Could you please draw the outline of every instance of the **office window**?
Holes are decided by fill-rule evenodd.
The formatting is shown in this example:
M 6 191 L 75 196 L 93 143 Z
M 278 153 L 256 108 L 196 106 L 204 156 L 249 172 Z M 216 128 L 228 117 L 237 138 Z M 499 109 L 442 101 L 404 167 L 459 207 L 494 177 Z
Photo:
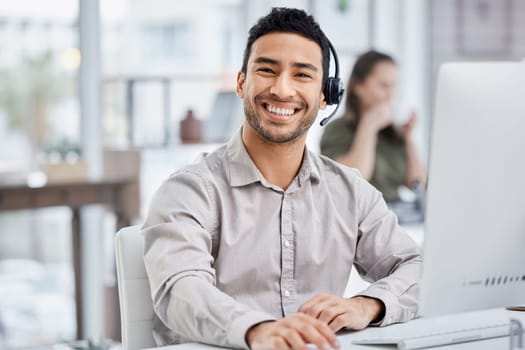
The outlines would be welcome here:
M 142 53 L 144 61 L 154 62 L 152 61 L 160 62 L 183 63 L 189 61 L 191 57 L 190 46 L 190 28 L 188 23 L 182 22 L 177 23 L 157 24 L 146 24 L 142 26 L 141 31 Z
M 8 27 L 7 26 L 7 20 L 3 18 L 0 18 L 0 65 L 5 65 L 5 64 L 7 57 L 7 44 L 8 38 L 7 31 Z
M 72 150 L 78 151 L 80 135 L 80 119 L 76 86 L 78 65 L 80 60 L 77 44 L 77 20 L 78 0 L 18 0 L 0 2 L 0 187 L 12 182 L 25 183 L 29 173 L 46 168 L 50 161 L 65 161 L 64 155 Z M 75 339 L 75 301 L 71 252 L 70 211 L 62 207 L 33 210 L 0 210 L 0 348 L 14 349 L 36 347 Z

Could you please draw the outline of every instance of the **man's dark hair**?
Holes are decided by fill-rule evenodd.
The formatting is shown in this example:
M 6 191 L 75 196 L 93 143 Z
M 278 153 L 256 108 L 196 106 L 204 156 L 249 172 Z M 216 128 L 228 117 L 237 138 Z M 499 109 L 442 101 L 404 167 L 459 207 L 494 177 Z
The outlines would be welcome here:
M 253 43 L 260 37 L 270 33 L 279 32 L 298 34 L 317 43 L 321 47 L 322 57 L 323 79 L 323 87 L 327 79 L 329 71 L 330 55 L 328 40 L 318 24 L 313 17 L 302 10 L 298 9 L 279 7 L 275 7 L 265 16 L 260 18 L 256 24 L 250 29 L 247 42 L 245 49 L 241 71 L 246 74 L 248 61 Z

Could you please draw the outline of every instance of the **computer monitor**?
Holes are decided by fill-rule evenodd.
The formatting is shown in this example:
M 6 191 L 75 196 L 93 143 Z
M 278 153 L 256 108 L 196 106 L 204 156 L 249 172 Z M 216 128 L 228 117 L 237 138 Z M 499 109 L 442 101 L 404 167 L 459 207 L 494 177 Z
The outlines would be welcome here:
M 525 63 L 451 63 L 443 65 L 439 71 L 430 143 L 429 175 L 426 212 L 423 270 L 421 285 L 420 308 L 421 314 L 426 317 L 475 310 L 514 305 L 525 305 Z
M 242 101 L 237 95 L 235 91 L 219 91 L 216 96 L 210 113 L 205 123 L 204 136 L 205 142 L 223 142 L 228 141 L 241 126 L 244 115 Z

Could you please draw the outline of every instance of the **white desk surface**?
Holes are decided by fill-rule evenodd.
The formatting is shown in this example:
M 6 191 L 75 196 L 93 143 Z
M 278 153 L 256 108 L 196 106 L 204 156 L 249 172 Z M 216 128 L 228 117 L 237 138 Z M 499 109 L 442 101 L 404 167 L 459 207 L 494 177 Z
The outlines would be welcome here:
M 341 349 L 362 350 L 393 350 L 398 349 L 394 346 L 386 345 L 375 346 L 371 345 L 356 345 L 352 344 L 352 340 L 367 334 L 392 330 L 398 327 L 409 327 L 419 320 L 414 320 L 404 324 L 399 324 L 381 328 L 371 328 L 358 332 L 353 332 L 339 335 L 338 338 L 341 344 Z M 509 337 L 498 338 L 464 343 L 431 348 L 438 350 L 446 349 L 449 350 L 509 350 Z M 509 311 L 501 309 L 493 309 L 479 312 L 479 317 L 505 317 L 518 319 L 525 324 L 525 312 L 513 311 Z M 197 343 L 190 343 L 178 345 L 168 346 L 157 348 L 154 350 L 198 350 L 225 349 L 221 348 Z

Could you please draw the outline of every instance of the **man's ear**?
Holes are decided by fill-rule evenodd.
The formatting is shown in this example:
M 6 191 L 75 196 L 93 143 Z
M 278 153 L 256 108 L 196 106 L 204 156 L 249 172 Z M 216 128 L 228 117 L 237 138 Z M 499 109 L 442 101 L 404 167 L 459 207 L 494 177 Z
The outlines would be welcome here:
M 245 74 L 241 71 L 239 71 L 237 75 L 236 94 L 241 98 L 245 97 L 244 96 L 244 92 Z
M 320 100 L 320 109 L 324 110 L 327 107 L 326 98 L 323 91 L 321 91 Z

